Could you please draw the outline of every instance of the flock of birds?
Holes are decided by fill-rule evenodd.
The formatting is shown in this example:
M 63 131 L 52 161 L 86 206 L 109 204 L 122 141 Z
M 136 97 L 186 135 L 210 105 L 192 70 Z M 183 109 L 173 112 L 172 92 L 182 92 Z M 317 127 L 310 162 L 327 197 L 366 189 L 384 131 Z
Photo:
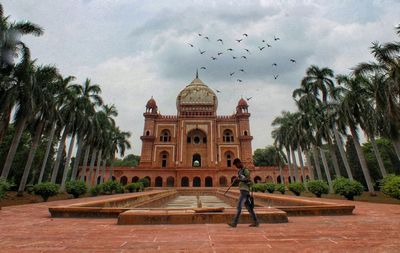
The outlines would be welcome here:
M 192 49 L 197 49 L 200 55 L 204 57 L 209 57 L 210 61 L 217 61 L 221 57 L 223 57 L 227 55 L 231 57 L 233 61 L 237 61 L 242 60 L 243 67 L 247 65 L 246 64 L 247 60 L 253 56 L 252 54 L 261 53 L 265 50 L 269 49 L 276 45 L 280 40 L 280 38 L 276 36 L 273 37 L 273 42 L 267 42 L 264 38 L 261 42 L 261 45 L 259 45 L 255 48 L 242 47 L 238 49 L 230 47 L 225 47 L 224 41 L 220 38 L 216 39 L 215 42 L 219 44 L 219 49 L 215 52 L 210 52 L 195 45 L 191 43 L 187 43 Z M 231 78 L 236 78 L 236 82 L 239 84 L 243 84 L 243 78 L 238 74 L 246 74 L 246 68 L 242 67 L 235 70 L 230 71 L 227 75 Z M 199 33 L 197 40 L 199 45 L 201 44 L 199 40 L 203 39 L 210 43 L 214 42 L 209 36 Z M 278 65 L 276 62 L 272 62 L 272 67 L 274 70 L 273 78 L 276 80 L 279 76 L 278 71 Z M 246 33 L 243 33 L 241 38 L 236 39 L 234 43 L 243 44 L 242 41 L 245 41 L 250 36 Z M 296 59 L 290 58 L 289 60 L 292 64 L 296 64 Z M 207 70 L 207 66 L 201 66 L 199 69 L 203 71 Z M 246 97 L 246 100 L 249 101 L 253 97 Z M 218 94 L 222 91 L 215 89 Z

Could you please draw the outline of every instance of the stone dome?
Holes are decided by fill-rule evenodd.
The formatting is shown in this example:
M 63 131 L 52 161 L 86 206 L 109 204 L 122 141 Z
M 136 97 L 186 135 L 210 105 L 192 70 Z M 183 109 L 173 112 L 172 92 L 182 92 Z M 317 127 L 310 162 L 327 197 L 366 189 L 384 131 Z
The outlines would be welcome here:
M 241 98 L 238 103 L 238 107 L 248 107 L 248 104 L 246 100 L 242 98 Z
M 146 105 L 146 108 L 150 109 L 154 109 L 158 107 L 157 106 L 156 102 L 152 96 L 148 101 Z
M 196 76 L 196 78 L 179 93 L 177 97 L 176 103 L 178 111 L 179 111 L 180 106 L 189 106 L 204 105 L 213 106 L 217 109 L 218 102 L 217 97 L 213 90 L 206 85 Z

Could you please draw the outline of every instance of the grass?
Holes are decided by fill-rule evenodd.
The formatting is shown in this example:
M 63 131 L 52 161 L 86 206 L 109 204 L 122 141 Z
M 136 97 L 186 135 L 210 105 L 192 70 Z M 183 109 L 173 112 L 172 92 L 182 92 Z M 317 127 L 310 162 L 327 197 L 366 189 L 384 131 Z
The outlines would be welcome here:
M 394 204 L 400 204 L 400 200 L 398 199 L 392 198 L 382 193 L 377 191 L 376 196 L 372 196 L 367 192 L 362 192 L 364 193 L 360 196 L 355 196 L 354 199 L 355 201 L 359 201 L 375 203 Z M 346 198 L 340 195 L 334 194 L 322 194 L 322 198 L 347 200 L 346 199 Z M 316 197 L 315 195 L 309 192 L 304 192 L 300 194 L 302 195 L 300 196 L 307 197 Z M 284 195 L 295 196 L 292 192 L 288 191 L 286 191 Z M 282 195 L 281 194 L 281 193 L 274 192 L 274 194 Z

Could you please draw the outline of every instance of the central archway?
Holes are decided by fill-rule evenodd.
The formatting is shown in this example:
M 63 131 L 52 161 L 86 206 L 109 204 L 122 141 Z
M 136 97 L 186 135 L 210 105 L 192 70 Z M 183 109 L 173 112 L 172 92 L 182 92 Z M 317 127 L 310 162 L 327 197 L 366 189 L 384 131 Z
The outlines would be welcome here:
M 194 177 L 193 182 L 193 187 L 200 187 L 201 185 L 201 181 L 200 177 Z
M 197 154 L 197 153 L 193 155 L 192 160 L 192 167 L 201 167 L 201 158 L 200 154 Z
M 181 187 L 189 187 L 189 178 L 187 177 L 183 177 L 181 180 Z

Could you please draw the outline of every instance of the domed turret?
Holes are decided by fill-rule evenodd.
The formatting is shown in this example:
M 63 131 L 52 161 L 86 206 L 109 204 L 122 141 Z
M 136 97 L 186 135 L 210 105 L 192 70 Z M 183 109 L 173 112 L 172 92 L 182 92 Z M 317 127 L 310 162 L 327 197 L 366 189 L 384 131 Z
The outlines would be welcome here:
M 238 107 L 248 107 L 247 101 L 245 99 L 241 98 L 238 103 Z
M 146 112 L 149 113 L 157 113 L 157 106 L 156 102 L 152 96 L 148 101 L 146 105 Z
M 246 100 L 242 98 L 239 101 L 237 106 L 236 109 L 237 114 L 241 114 L 248 113 L 248 104 Z
M 177 97 L 176 104 L 179 115 L 194 116 L 201 116 L 214 115 L 217 109 L 218 103 L 217 97 L 213 90 L 206 85 L 198 78 L 198 74 L 196 74 L 196 78 L 179 93 Z

